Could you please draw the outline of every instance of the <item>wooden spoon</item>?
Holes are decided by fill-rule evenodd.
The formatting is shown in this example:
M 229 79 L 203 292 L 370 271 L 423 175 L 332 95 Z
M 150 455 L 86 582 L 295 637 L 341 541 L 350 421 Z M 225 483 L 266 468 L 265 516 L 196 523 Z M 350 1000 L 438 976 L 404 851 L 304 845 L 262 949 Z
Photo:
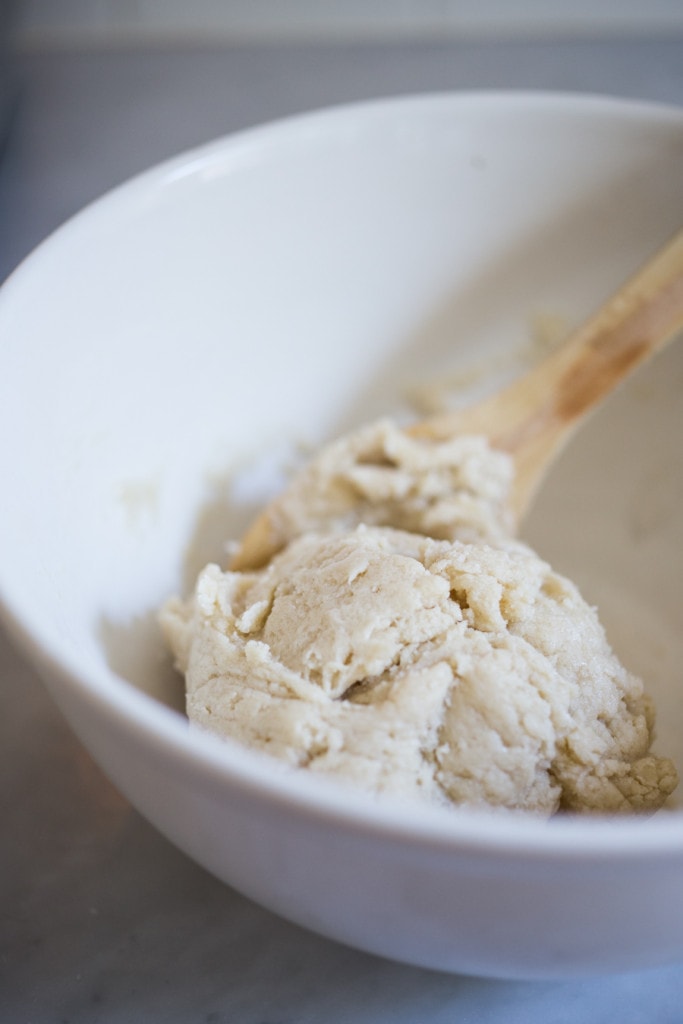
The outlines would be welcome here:
M 683 229 L 620 289 L 556 351 L 529 372 L 498 393 L 464 410 L 438 415 L 407 428 L 412 436 L 438 441 L 460 434 L 486 435 L 492 447 L 509 453 L 514 461 L 515 475 L 510 501 L 516 524 L 522 519 L 549 466 L 584 417 L 634 369 L 667 343 L 683 326 Z M 280 546 L 273 533 L 268 506 L 248 529 L 230 563 L 233 569 L 255 568 L 265 564 Z

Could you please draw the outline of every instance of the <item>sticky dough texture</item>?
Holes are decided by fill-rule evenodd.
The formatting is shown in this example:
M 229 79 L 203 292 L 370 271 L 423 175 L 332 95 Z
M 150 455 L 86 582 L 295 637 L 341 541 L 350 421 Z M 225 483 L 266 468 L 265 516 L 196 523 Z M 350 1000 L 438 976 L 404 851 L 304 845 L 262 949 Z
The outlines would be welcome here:
M 612 653 L 596 615 L 571 582 L 556 573 L 529 548 L 494 531 L 495 538 L 441 541 L 401 529 L 338 525 L 328 532 L 299 535 L 262 570 L 253 572 L 224 572 L 212 564 L 200 574 L 194 595 L 187 603 L 174 598 L 163 610 L 161 621 L 179 668 L 186 674 L 188 714 L 195 725 L 235 739 L 299 767 L 353 781 L 369 792 L 400 795 L 442 805 L 461 804 L 553 813 L 557 810 L 613 812 L 655 810 L 677 784 L 672 762 L 649 754 L 654 716 L 640 680 L 627 672 Z
M 393 527 L 438 539 L 458 539 L 468 541 L 503 539 L 511 533 L 512 523 L 507 502 L 513 475 L 513 464 L 507 455 L 492 450 L 483 437 L 463 435 L 439 443 L 412 437 L 391 420 L 383 418 L 323 447 L 317 455 L 300 471 L 268 510 L 269 538 L 275 551 L 281 549 L 295 537 L 314 532 L 347 530 L 359 524 Z

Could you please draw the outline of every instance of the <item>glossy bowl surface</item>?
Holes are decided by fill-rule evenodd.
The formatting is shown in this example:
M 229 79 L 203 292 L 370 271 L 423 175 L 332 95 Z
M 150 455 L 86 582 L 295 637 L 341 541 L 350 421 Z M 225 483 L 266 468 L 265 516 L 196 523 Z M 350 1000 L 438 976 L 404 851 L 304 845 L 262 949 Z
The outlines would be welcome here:
M 3 618 L 42 671 L 50 691 L 87 747 L 129 799 L 178 846 L 241 892 L 308 928 L 378 954 L 439 969 L 512 977 L 555 977 L 650 966 L 683 957 L 683 814 L 676 803 L 650 820 L 538 820 L 407 808 L 286 770 L 246 750 L 187 730 L 180 689 L 155 625 L 155 610 L 170 593 L 188 588 L 198 567 L 221 552 L 280 481 L 282 467 L 298 451 L 384 412 L 406 415 L 414 388 L 458 378 L 471 397 L 539 357 L 539 324 L 576 324 L 677 229 L 683 210 L 683 111 L 661 107 L 566 95 L 467 93 L 386 100 L 315 113 L 224 138 L 154 169 L 99 200 L 53 235 L 18 268 L 0 292 L 0 601 Z M 588 423 L 556 466 L 526 526 L 526 536 L 599 607 L 614 645 L 630 667 L 646 676 L 659 705 L 659 748 L 683 763 L 683 703 L 681 699 L 683 538 L 683 349 L 674 345 L 620 390 Z

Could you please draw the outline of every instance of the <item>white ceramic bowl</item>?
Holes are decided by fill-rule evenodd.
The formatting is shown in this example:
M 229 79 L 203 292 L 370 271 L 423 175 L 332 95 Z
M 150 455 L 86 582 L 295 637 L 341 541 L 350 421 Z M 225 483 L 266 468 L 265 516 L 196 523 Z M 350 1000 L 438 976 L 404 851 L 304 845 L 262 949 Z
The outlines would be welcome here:
M 545 95 L 463 94 L 393 100 L 313 114 L 221 140 L 154 169 L 94 204 L 47 240 L 12 276 L 0 293 L 0 592 L 3 616 L 40 667 L 50 690 L 84 743 L 130 800 L 175 843 L 216 875 L 271 909 L 325 935 L 394 958 L 446 970 L 521 977 L 557 976 L 648 966 L 683 957 L 683 814 L 674 807 L 650 820 L 538 820 L 406 809 L 282 768 L 236 746 L 193 735 L 180 711 L 180 691 L 155 627 L 155 608 L 240 529 L 276 479 L 275 466 L 291 444 L 315 442 L 379 413 L 402 408 L 409 385 L 488 365 L 520 367 L 537 311 L 578 321 L 674 231 L 682 214 L 683 112 L 609 100 Z M 683 702 L 680 698 L 683 461 L 681 457 L 683 354 L 679 345 L 642 371 L 587 425 L 552 474 L 531 518 L 527 536 L 599 604 L 613 641 L 628 665 L 646 674 L 660 706 L 660 748 L 683 764 Z

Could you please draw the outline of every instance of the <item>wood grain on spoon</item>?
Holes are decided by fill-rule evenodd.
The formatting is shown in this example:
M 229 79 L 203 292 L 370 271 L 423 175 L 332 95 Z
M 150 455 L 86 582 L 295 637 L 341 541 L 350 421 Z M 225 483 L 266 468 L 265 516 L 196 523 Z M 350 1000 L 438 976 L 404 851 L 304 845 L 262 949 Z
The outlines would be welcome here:
M 460 411 L 430 418 L 408 429 L 412 435 L 437 440 L 464 433 L 486 435 L 494 448 L 508 452 L 514 460 L 516 473 L 510 502 L 517 521 L 523 517 L 549 465 L 585 416 L 638 366 L 668 342 L 683 326 L 683 230 L 678 234 L 612 296 L 605 304 L 551 355 L 511 385 L 474 406 Z
M 516 467 L 511 500 L 512 511 L 517 522 L 523 517 L 549 466 L 583 418 L 631 372 L 666 343 L 683 327 L 683 229 L 623 286 L 559 348 L 527 374 L 485 400 L 460 411 L 431 417 L 408 428 L 408 434 L 430 440 L 444 440 L 459 434 L 485 435 L 492 447 L 510 453 Z M 255 568 L 267 562 L 277 548 L 267 507 L 247 531 L 231 561 L 234 569 Z

